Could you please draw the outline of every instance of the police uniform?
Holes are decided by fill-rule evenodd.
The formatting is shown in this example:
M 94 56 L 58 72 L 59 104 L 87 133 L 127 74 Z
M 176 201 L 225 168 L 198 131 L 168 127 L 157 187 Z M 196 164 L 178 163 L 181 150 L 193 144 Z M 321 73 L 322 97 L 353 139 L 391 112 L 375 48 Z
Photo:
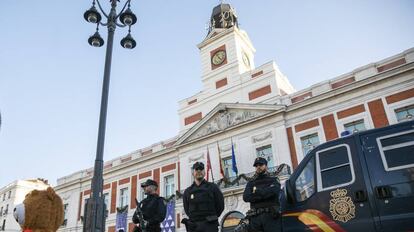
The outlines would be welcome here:
M 147 232 L 161 232 L 160 223 L 165 219 L 166 213 L 166 206 L 164 202 L 164 198 L 161 197 L 156 194 L 149 194 L 145 199 L 141 201 L 139 207 L 141 208 L 143 215 L 143 219 L 147 222 L 146 229 Z M 159 186 L 154 180 L 148 179 L 147 181 L 141 184 L 141 187 L 145 187 L 150 185 Z M 137 212 L 136 210 L 135 212 L 132 219 L 135 224 L 139 223 Z M 141 231 L 141 228 L 135 227 L 134 231 Z
M 243 200 L 250 203 L 250 209 L 246 216 L 249 218 L 249 231 L 257 231 L 272 232 L 281 231 L 281 226 L 279 210 L 280 202 L 279 203 L 280 184 L 278 178 L 270 176 L 268 172 L 257 174 L 255 179 L 248 182 L 243 194 Z M 253 166 L 262 165 L 267 165 L 266 159 L 259 157 L 256 158 Z
M 194 182 L 191 186 L 186 189 L 183 195 L 183 203 L 185 212 L 189 218 L 188 223 L 186 226 L 188 232 L 217 232 L 219 223 L 218 222 L 218 218 L 224 210 L 224 198 L 222 193 L 216 184 L 208 182 L 204 179 L 199 186 Z M 196 162 L 193 166 L 194 169 L 203 170 L 204 168 L 204 164 L 200 162 Z

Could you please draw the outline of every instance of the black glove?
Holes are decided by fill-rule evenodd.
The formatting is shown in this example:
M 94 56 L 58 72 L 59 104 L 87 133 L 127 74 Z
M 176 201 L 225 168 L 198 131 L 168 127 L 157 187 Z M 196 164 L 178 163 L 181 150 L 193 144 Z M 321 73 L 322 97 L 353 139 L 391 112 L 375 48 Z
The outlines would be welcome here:
M 181 220 L 181 223 L 185 225 L 186 226 L 186 230 L 189 231 L 193 231 L 197 229 L 197 224 L 193 222 L 187 218 L 185 218 Z

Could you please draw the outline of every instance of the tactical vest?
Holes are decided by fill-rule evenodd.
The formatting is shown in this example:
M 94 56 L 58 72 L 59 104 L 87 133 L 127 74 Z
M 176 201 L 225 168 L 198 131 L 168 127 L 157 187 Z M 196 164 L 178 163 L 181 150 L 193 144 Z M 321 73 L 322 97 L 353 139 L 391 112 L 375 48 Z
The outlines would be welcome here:
M 189 197 L 189 216 L 191 220 L 198 221 L 203 221 L 208 216 L 216 215 L 215 202 L 213 191 L 209 183 L 205 183 L 198 187 L 194 186 L 190 189 L 188 199 Z
M 276 196 L 266 199 L 261 201 L 255 202 L 250 203 L 251 208 L 264 208 L 276 206 L 279 206 L 279 194 L 276 194 Z M 252 181 L 253 186 L 253 190 L 254 188 L 258 189 L 268 187 L 272 184 L 274 183 L 274 177 L 265 176 L 263 177 L 259 177 L 256 179 Z

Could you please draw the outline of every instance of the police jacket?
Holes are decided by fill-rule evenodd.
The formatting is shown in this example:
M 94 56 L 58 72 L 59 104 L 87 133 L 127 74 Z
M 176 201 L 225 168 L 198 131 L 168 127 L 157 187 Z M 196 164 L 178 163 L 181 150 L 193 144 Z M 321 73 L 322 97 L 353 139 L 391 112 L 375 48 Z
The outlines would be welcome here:
M 189 187 L 185 191 L 183 195 L 183 203 L 185 212 L 192 221 L 202 221 L 209 220 L 205 217 L 214 216 L 219 217 L 224 209 L 224 198 L 222 193 L 216 184 L 208 182 L 204 179 L 199 186 L 195 182 Z
M 280 205 L 279 201 L 280 185 L 278 178 L 270 176 L 268 172 L 257 175 L 255 179 L 248 182 L 245 188 L 243 195 L 243 200 L 250 203 L 251 208 L 265 208 L 274 206 L 278 206 Z
M 162 197 L 160 197 L 156 194 L 150 194 L 140 203 L 140 207 L 142 211 L 144 220 L 148 222 L 149 226 L 150 225 L 160 224 L 165 218 L 166 214 L 166 206 Z M 139 223 L 139 220 L 136 212 L 135 212 L 132 219 L 135 224 Z

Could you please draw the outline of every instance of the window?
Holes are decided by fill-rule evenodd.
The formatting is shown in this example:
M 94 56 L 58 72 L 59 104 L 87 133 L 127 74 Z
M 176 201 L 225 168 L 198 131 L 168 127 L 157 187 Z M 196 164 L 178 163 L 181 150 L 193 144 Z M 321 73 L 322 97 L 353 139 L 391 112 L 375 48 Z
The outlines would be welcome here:
M 12 198 L 11 197 L 11 189 L 8 193 L 8 199 Z
M 409 130 L 411 131 L 407 131 L 391 135 L 389 135 L 377 138 L 377 141 L 383 163 L 385 170 L 388 171 L 414 167 L 414 130 Z
M 270 167 L 274 167 L 273 156 L 272 151 L 272 147 L 271 145 L 267 145 L 265 146 L 261 146 L 263 147 L 256 148 L 256 153 L 257 157 L 262 157 L 266 159 L 268 163 L 267 166 Z
M 1 207 L 0 212 L 0 216 L 2 216 L 3 212 L 3 207 Z
M 233 161 L 232 163 L 232 159 L 231 157 L 227 157 L 222 159 L 224 172 L 225 177 L 228 178 L 235 177 L 236 175 L 236 174 L 232 169 Z
M 366 130 L 365 126 L 364 121 L 362 118 L 361 120 L 359 120 L 344 124 L 344 129 L 352 133 L 356 133 L 357 132 Z
M 354 181 L 354 175 L 351 156 L 349 146 L 345 144 L 342 144 L 325 149 L 317 152 L 318 170 L 318 176 L 320 181 L 318 183 L 318 189 L 325 190 L 345 186 Z
M 165 177 L 164 178 L 164 194 L 165 198 L 167 198 L 174 194 L 175 190 L 174 177 L 174 175 L 170 175 Z
M 303 155 L 307 155 L 309 152 L 310 151 L 318 145 L 319 145 L 319 141 L 318 134 L 316 133 L 314 134 L 309 135 L 302 137 L 301 138 L 301 144 Z
M 103 195 L 105 206 L 105 210 L 108 210 L 109 204 L 109 193 L 104 193 Z
M 119 207 L 123 207 L 127 205 L 128 203 L 129 197 L 128 192 L 128 188 L 124 188 L 120 190 L 119 205 Z
M 4 193 L 3 196 L 3 201 L 5 201 L 6 197 L 6 193 Z
M 398 122 L 402 122 L 411 120 L 413 119 L 414 111 L 414 105 L 409 105 L 411 106 L 408 106 L 401 108 L 395 110 L 396 115 L 397 119 Z
M 298 177 L 295 182 L 295 194 L 297 201 L 301 202 L 307 199 L 311 196 L 312 196 L 315 191 L 315 180 L 314 173 L 315 169 L 314 160 L 313 157 L 307 164 Z
M 8 214 L 8 210 L 9 206 L 7 203 L 4 213 L 6 216 Z
M 67 224 L 67 218 L 68 204 L 64 204 L 63 206 L 64 212 L 64 219 L 62 225 L 62 226 L 66 226 Z

